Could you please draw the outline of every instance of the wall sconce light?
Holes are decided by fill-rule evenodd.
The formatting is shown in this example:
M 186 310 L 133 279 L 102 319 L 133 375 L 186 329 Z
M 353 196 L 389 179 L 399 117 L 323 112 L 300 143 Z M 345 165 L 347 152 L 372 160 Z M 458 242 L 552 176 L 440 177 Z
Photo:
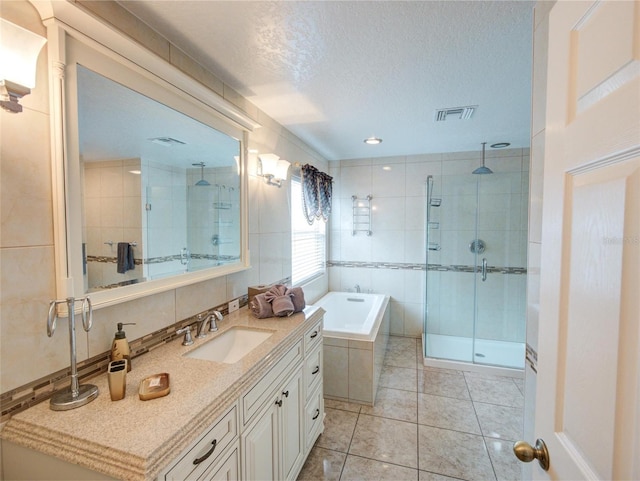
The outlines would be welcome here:
M 4 19 L 0 19 L 0 106 L 9 112 L 18 113 L 22 111 L 22 107 L 18 102 L 23 96 L 28 95 L 35 86 L 37 59 L 40 51 L 46 42 L 45 38 L 10 22 Z
M 258 171 L 257 175 L 264 177 L 266 183 L 270 185 L 274 185 L 278 187 L 282 187 L 282 182 L 286 180 L 290 164 L 288 161 L 281 159 L 275 154 L 260 154 L 258 157 Z

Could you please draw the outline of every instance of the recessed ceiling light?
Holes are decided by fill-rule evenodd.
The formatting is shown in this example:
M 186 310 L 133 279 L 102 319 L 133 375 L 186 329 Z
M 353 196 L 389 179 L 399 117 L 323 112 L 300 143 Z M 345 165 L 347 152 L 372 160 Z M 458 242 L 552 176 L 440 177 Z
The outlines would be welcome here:
M 489 146 L 492 148 L 498 148 L 496 149 L 504 148 L 510 146 L 510 143 L 506 142 L 499 142 L 501 143 L 496 143 Z
M 373 136 L 364 140 L 364 143 L 371 145 L 376 145 L 381 143 L 382 141 L 382 139 Z
M 391 171 L 392 169 L 392 167 L 390 166 L 384 166 L 381 168 L 385 171 Z
M 139 170 L 129 170 L 131 171 L 127 171 L 130 173 L 136 175 L 141 175 L 141 171 Z

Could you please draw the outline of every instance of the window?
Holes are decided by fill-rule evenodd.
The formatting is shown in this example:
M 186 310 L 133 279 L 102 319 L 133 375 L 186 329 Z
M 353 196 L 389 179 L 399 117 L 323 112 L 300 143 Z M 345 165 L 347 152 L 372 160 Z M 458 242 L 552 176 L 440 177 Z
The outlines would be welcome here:
M 291 187 L 291 207 L 292 243 L 292 285 L 299 285 L 324 273 L 326 260 L 326 223 L 321 219 L 313 221 L 313 225 L 309 225 L 303 213 L 302 204 L 302 195 L 301 178 L 292 176 Z

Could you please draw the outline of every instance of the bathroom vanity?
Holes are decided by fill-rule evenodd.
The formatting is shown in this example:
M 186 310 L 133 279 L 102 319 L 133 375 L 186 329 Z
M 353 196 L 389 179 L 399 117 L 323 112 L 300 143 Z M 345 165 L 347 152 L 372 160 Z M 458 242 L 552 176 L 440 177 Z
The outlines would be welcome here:
M 266 479 L 295 480 L 312 446 L 324 427 L 322 347 L 322 308 L 310 307 L 287 318 L 256 319 L 244 308 L 229 315 L 219 325 L 219 330 L 189 346 L 181 345 L 181 337 L 136 359 L 133 370 L 128 374 L 125 399 L 114 402 L 110 401 L 106 373 L 90 380 L 101 390 L 97 400 L 76 410 L 53 412 L 46 401 L 14 416 L 2 430 L 3 467 L 6 479 L 27 480 L 45 479 L 204 480 Z M 271 332 L 269 337 L 235 363 L 215 362 L 186 356 L 192 351 L 235 328 Z M 162 372 L 169 373 L 171 392 L 167 396 L 147 401 L 140 401 L 137 388 L 143 378 Z

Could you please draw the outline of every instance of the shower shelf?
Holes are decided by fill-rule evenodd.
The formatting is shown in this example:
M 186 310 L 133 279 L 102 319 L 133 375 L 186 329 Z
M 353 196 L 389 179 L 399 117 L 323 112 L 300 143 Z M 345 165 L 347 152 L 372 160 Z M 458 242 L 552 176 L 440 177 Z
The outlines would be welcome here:
M 372 236 L 371 225 L 371 204 L 372 196 L 368 194 L 367 198 L 359 199 L 356 195 L 352 195 L 352 202 L 353 224 L 352 235 L 355 236 L 357 232 L 364 232 L 368 236 Z
M 211 206 L 215 209 L 228 210 L 232 208 L 232 204 L 229 202 L 213 202 Z

